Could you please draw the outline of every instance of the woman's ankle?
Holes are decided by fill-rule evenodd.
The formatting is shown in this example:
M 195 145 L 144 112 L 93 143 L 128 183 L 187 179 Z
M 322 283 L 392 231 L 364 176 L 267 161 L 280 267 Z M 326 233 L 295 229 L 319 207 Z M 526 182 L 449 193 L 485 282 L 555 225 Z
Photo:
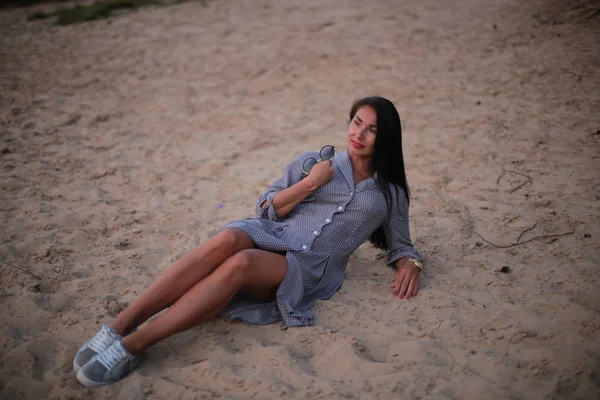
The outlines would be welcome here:
M 140 342 L 139 337 L 135 338 L 132 335 L 125 337 L 120 341 L 123 346 L 129 353 L 133 355 L 137 355 L 145 350 L 148 346 Z
M 120 321 L 117 318 L 110 323 L 108 325 L 113 329 L 120 335 L 124 337 L 128 335 L 136 329 L 136 327 L 131 327 L 130 325 Z

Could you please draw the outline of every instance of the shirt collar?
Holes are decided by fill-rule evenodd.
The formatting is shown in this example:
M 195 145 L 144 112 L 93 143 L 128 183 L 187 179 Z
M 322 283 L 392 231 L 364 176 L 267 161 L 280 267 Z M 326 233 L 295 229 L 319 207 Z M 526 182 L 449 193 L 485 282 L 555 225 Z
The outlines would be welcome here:
M 346 180 L 351 189 L 355 187 L 352 164 L 347 150 L 336 154 L 334 159 L 336 167 L 338 168 Z M 377 177 L 377 172 L 370 178 L 376 181 Z
M 336 154 L 335 159 L 335 164 L 342 174 L 351 188 L 355 188 L 352 166 L 349 155 L 346 149 L 344 152 Z

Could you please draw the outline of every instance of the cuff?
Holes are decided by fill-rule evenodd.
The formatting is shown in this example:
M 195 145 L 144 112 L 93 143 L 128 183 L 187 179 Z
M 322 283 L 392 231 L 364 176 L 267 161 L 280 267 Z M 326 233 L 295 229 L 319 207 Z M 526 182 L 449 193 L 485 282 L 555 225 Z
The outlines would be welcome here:
M 394 263 L 401 258 L 406 257 L 413 258 L 417 260 L 422 262 L 422 260 L 419 254 L 416 250 L 410 251 L 404 249 L 402 250 L 398 250 L 390 252 L 388 256 L 388 263 L 387 265 L 392 268 L 395 268 Z
M 260 218 L 264 218 L 276 221 L 280 220 L 279 219 L 276 214 L 273 204 L 273 200 L 277 192 L 271 192 L 260 198 L 257 207 L 257 214 Z M 268 202 L 265 208 L 261 206 L 264 201 Z

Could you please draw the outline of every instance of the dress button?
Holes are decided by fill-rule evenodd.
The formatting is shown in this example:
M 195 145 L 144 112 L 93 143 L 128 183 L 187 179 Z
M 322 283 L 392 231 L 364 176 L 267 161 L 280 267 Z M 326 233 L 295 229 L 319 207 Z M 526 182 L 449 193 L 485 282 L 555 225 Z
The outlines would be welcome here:
M 330 217 L 329 219 L 328 217 L 325 221 L 327 222 L 325 223 L 330 223 L 331 221 Z
M 316 230 L 314 231 L 313 232 L 314 235 L 318 235 L 318 231 Z
M 342 205 L 341 207 L 340 205 L 338 208 L 339 211 L 342 211 L 343 209 Z
M 302 245 L 302 249 L 305 250 L 307 249 L 307 245 Z

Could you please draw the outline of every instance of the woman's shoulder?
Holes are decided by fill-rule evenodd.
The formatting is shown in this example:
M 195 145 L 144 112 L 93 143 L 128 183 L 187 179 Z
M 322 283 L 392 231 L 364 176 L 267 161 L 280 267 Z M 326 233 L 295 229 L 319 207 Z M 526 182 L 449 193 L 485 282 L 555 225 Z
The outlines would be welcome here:
M 402 187 L 400 184 L 392 182 L 387 182 L 387 187 L 388 191 L 392 196 L 391 201 L 395 202 L 399 200 L 402 202 L 407 200 L 408 194 L 406 188 Z
M 388 189 L 393 190 L 398 190 L 402 192 L 405 192 L 405 189 L 399 184 L 394 182 L 388 181 L 386 181 L 386 185 Z M 377 181 L 378 181 L 377 176 L 377 174 L 376 174 L 372 177 Z

